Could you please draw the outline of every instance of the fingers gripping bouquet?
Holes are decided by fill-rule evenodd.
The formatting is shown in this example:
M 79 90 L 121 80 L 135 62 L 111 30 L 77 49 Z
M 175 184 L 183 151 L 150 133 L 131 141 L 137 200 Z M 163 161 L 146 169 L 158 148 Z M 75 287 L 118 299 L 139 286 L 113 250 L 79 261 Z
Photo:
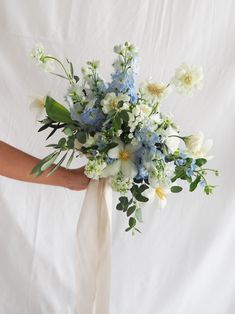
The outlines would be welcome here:
M 180 135 L 178 126 L 173 122 L 171 116 L 163 113 L 160 106 L 174 88 L 180 93 L 190 95 L 201 86 L 203 75 L 201 67 L 184 64 L 176 70 L 175 74 L 168 84 L 160 83 L 150 80 L 144 82 L 137 89 L 136 78 L 138 64 L 137 49 L 131 44 L 127 42 L 122 45 L 115 46 L 114 51 L 117 56 L 113 63 L 113 71 L 110 82 L 106 83 L 98 72 L 99 61 L 88 61 L 86 67 L 81 69 L 81 80 L 74 72 L 72 63 L 68 59 L 66 65 L 53 56 L 45 54 L 43 46 L 38 44 L 31 54 L 44 69 L 67 80 L 68 88 L 65 97 L 67 108 L 49 96 L 45 96 L 43 104 L 47 114 L 46 118 L 40 121 L 44 125 L 38 130 L 52 129 L 47 139 L 60 129 L 64 133 L 58 143 L 46 145 L 55 150 L 39 162 L 32 171 L 37 176 L 57 162 L 48 175 L 53 174 L 66 159 L 68 168 L 76 154 L 87 156 L 85 174 L 90 178 L 97 180 L 104 177 L 108 177 L 113 190 L 120 193 L 119 201 L 116 206 L 117 210 L 125 212 L 129 220 L 129 225 L 126 231 L 138 231 L 137 222 L 142 222 L 141 204 L 151 201 L 155 199 L 160 207 L 165 207 L 168 193 L 177 193 L 183 190 L 179 183 L 182 179 L 189 184 L 189 191 L 194 191 L 199 184 L 207 195 L 211 193 L 214 187 L 208 183 L 206 177 L 208 170 L 218 175 L 218 171 L 204 166 L 210 158 L 206 155 L 212 145 L 212 140 L 205 141 L 202 133 L 186 136 Z M 64 75 L 53 73 L 53 63 L 57 63 L 63 69 Z

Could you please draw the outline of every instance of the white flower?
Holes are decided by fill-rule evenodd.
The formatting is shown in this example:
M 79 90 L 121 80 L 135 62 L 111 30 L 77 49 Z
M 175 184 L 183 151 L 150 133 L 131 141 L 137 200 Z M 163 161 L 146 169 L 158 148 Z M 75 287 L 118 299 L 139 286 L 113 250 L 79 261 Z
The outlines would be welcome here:
M 45 101 L 46 97 L 41 98 L 37 97 L 30 103 L 30 110 L 35 111 L 35 115 L 36 119 L 39 119 L 42 115 L 44 113 L 45 107 L 44 108 L 45 104 Z
M 109 164 L 104 170 L 104 176 L 115 176 L 120 170 L 125 177 L 134 178 L 137 174 L 138 172 L 136 166 L 134 162 L 135 152 L 139 149 L 139 145 L 133 146 L 135 145 L 130 144 L 124 145 L 124 143 L 118 141 L 118 145 L 108 151 L 108 156 L 111 158 L 116 159 L 113 163 Z
M 123 177 L 125 176 L 121 173 L 123 172 L 119 172 L 116 176 L 112 178 L 111 183 L 112 189 L 122 194 L 126 194 L 131 188 L 133 184 L 133 180 L 129 178 Z
M 184 63 L 176 70 L 175 75 L 172 79 L 172 83 L 176 86 L 177 91 L 182 94 L 186 94 L 190 95 L 192 94 L 194 90 L 199 89 L 202 85 L 203 75 L 203 71 L 201 66 L 192 65 L 188 65 Z
M 53 71 L 54 67 L 54 61 L 51 59 L 46 57 L 50 57 L 50 56 L 45 54 L 44 47 L 41 43 L 37 43 L 39 44 L 36 44 L 35 48 L 31 51 L 31 55 L 37 62 L 46 72 L 50 72 Z
M 171 90 L 171 86 L 163 83 L 156 83 L 151 81 L 147 81 L 141 84 L 140 91 L 141 93 L 143 98 L 148 101 L 152 103 L 153 102 L 160 102 L 164 100 L 169 94 Z
M 42 61 L 40 60 L 44 57 L 45 53 L 44 47 L 41 43 L 37 43 L 33 49 L 32 49 L 31 53 L 31 57 L 35 58 L 38 61 Z
M 123 109 L 121 106 L 120 108 L 118 102 L 123 101 L 124 103 L 125 108 L 126 110 L 129 106 L 129 105 L 125 103 L 129 102 L 130 98 L 128 95 L 121 93 L 120 92 L 117 96 L 115 93 L 107 93 L 105 97 L 101 102 L 101 104 L 103 112 L 107 114 L 108 113 L 112 110 L 114 110 L 119 111 Z
M 178 134 L 177 130 L 170 126 L 165 130 L 165 134 L 167 137 L 165 141 L 165 143 L 167 146 L 170 152 L 173 153 L 179 148 L 180 140 L 178 136 Z
M 75 94 L 81 97 L 81 98 L 85 98 L 83 97 L 85 96 L 83 91 L 83 87 L 81 86 L 77 83 L 74 84 L 69 86 L 68 90 L 67 91 L 67 95 L 69 95 L 70 96 Z
M 197 158 L 205 158 L 208 160 L 213 158 L 213 156 L 207 156 L 208 151 L 210 150 L 213 145 L 213 140 L 211 139 L 204 141 L 204 135 L 201 131 L 196 134 L 192 135 L 189 136 L 184 138 L 184 141 L 187 149 L 186 152 L 190 157 Z
M 154 201 L 157 202 L 157 207 L 162 208 L 163 208 L 166 206 L 167 200 L 167 195 L 171 193 L 170 188 L 170 186 L 159 182 L 157 183 L 154 182 L 154 185 L 153 183 L 151 184 L 150 182 L 150 188 L 144 191 L 143 195 L 149 198 L 149 203 L 150 203 Z
M 96 160 L 88 160 L 88 162 L 86 166 L 85 165 L 85 170 L 84 172 L 87 177 L 94 179 L 100 179 L 98 178 L 102 177 L 103 170 L 107 165 L 105 161 L 98 159 L 94 159 Z

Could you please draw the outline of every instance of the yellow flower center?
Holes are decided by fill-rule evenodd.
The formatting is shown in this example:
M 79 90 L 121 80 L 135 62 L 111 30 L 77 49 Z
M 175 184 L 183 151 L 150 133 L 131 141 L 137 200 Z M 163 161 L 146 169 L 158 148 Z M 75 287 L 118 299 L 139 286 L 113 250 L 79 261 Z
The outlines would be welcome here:
M 127 161 L 130 157 L 130 155 L 128 151 L 122 150 L 124 151 L 120 151 L 119 155 L 119 159 L 125 161 Z
M 117 107 L 118 102 L 114 99 L 110 101 L 112 102 L 110 103 L 112 108 L 114 109 L 118 108 Z
M 192 83 L 192 79 L 193 79 L 191 74 L 189 73 L 185 73 L 187 74 L 183 75 L 182 80 L 186 85 L 191 85 Z
M 147 88 L 150 93 L 151 94 L 156 96 L 160 96 L 165 89 L 166 87 L 163 85 L 156 84 L 152 83 L 149 83 L 147 87 Z
M 155 192 L 156 196 L 162 200 L 166 199 L 166 194 L 164 190 L 161 188 L 159 187 L 155 189 Z

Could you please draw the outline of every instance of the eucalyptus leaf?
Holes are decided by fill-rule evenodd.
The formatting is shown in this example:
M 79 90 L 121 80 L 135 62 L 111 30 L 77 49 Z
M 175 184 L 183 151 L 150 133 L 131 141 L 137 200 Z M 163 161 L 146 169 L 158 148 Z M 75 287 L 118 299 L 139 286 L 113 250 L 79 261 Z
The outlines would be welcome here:
M 182 191 L 184 189 L 180 186 L 172 186 L 171 188 L 171 192 L 174 193 L 178 193 Z
M 127 217 L 128 217 L 134 213 L 136 209 L 136 205 L 134 205 L 130 206 L 127 210 Z

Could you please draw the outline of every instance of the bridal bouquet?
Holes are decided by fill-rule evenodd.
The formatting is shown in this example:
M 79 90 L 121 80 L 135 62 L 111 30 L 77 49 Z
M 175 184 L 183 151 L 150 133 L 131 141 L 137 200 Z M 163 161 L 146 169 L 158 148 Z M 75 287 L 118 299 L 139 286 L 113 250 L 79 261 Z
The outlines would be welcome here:
M 64 63 L 55 57 L 45 53 L 42 45 L 38 44 L 32 51 L 32 55 L 45 70 L 66 80 L 68 84 L 64 99 L 67 106 L 62 105 L 50 96 L 45 97 L 42 104 L 46 111 L 46 118 L 40 121 L 43 125 L 38 131 L 51 129 L 47 139 L 59 130 L 63 132 L 58 143 L 46 145 L 53 148 L 53 152 L 41 160 L 31 171 L 37 176 L 41 175 L 44 171 L 54 165 L 48 175 L 52 175 L 65 161 L 68 168 L 76 154 L 87 158 L 87 163 L 85 167 L 85 174 L 90 178 L 97 180 L 101 178 L 108 177 L 113 190 L 120 193 L 119 201 L 115 208 L 125 213 L 129 220 L 127 231 L 138 231 L 137 222 L 142 222 L 141 204 L 151 201 L 155 199 L 160 207 L 164 207 L 169 193 L 179 193 L 183 188 L 179 185 L 181 180 L 188 183 L 190 192 L 195 190 L 199 184 L 207 195 L 212 193 L 214 186 L 207 183 L 206 174 L 211 171 L 218 175 L 218 171 L 204 166 L 210 158 L 207 154 L 212 145 L 212 140 L 205 140 L 202 132 L 185 136 L 180 134 L 179 127 L 172 121 L 172 116 L 161 111 L 161 106 L 174 88 L 178 93 L 190 95 L 201 86 L 203 75 L 201 67 L 184 64 L 176 70 L 174 75 L 167 84 L 153 80 L 144 81 L 137 89 L 136 78 L 138 67 L 138 57 L 136 48 L 128 42 L 122 45 L 118 45 L 114 47 L 116 58 L 113 63 L 113 71 L 110 82 L 106 83 L 99 73 L 99 61 L 88 61 L 85 67 L 81 67 L 81 76 L 75 75 L 72 63 L 68 60 Z M 54 72 L 55 62 L 62 68 L 63 74 Z

